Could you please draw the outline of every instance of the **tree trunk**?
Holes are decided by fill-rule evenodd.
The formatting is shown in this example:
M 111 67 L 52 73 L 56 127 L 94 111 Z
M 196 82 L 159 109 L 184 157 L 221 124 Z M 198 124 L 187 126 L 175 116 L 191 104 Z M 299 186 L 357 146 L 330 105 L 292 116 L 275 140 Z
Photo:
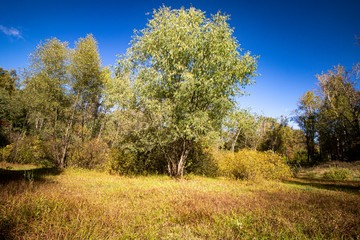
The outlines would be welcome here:
M 66 128 L 63 142 L 63 148 L 61 154 L 61 156 L 58 163 L 58 167 L 61 169 L 65 167 L 65 162 L 67 150 L 70 138 L 70 132 L 69 134 L 70 129 L 72 126 L 74 117 L 77 104 L 79 99 L 79 94 L 76 99 L 75 103 L 73 107 L 71 116 L 70 117 L 69 122 Z
M 236 134 L 232 142 L 231 149 L 232 153 L 234 153 L 234 151 L 236 143 L 241 131 L 241 129 L 239 129 Z
M 180 157 L 177 153 L 178 151 L 175 146 L 175 149 L 172 149 L 174 153 L 175 154 L 170 154 L 166 153 L 166 150 L 163 151 L 167 160 L 168 166 L 168 172 L 171 178 L 172 177 L 179 178 L 183 177 L 184 173 L 185 161 L 190 151 L 190 148 L 189 143 L 187 140 L 183 140 L 183 142 L 181 148 L 181 152 Z

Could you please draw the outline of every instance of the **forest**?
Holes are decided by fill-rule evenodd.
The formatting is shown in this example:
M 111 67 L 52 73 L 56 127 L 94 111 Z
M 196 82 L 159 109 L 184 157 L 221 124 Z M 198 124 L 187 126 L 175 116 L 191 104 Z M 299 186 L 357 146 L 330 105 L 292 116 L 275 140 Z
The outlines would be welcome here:
M 159 219 L 152 223 L 148 214 L 160 214 L 149 209 L 141 213 L 142 203 L 137 202 L 136 212 L 145 218 L 141 220 L 120 222 L 109 212 L 109 223 L 99 214 L 107 210 L 99 209 L 95 195 L 90 199 L 57 189 L 49 199 L 37 192 L 58 187 L 49 182 L 38 187 L 4 182 L 0 205 L 13 207 L 2 208 L 4 217 L 0 217 L 0 239 L 17 236 L 12 234 L 17 231 L 23 232 L 25 238 L 39 237 L 41 226 L 25 231 L 15 227 L 26 225 L 15 214 L 28 214 L 34 223 L 39 219 L 52 222 L 41 212 L 62 210 L 71 212 L 68 218 L 59 214 L 73 224 L 69 235 L 55 226 L 58 222 L 51 223 L 52 233 L 45 231 L 44 238 L 116 238 L 136 238 L 157 239 L 174 232 L 172 239 L 210 237 L 229 239 L 248 237 L 273 238 L 286 238 L 296 233 L 299 238 L 358 238 L 360 226 L 355 214 L 360 212 L 357 186 L 360 175 L 345 168 L 332 168 L 321 176 L 335 182 L 311 183 L 309 179 L 291 180 L 304 168 L 333 162 L 351 164 L 360 159 L 360 93 L 358 83 L 360 75 L 360 63 L 349 69 L 339 65 L 328 71 L 317 75 L 317 88 L 300 95 L 293 117 L 272 118 L 238 107 L 242 95 L 246 94 L 246 87 L 255 83 L 259 57 L 241 48 L 228 22 L 229 16 L 218 13 L 209 18 L 200 9 L 174 9 L 163 7 L 154 11 L 145 28 L 135 32 L 127 52 L 121 54 L 113 66 L 103 67 L 96 38 L 91 34 L 77 40 L 72 49 L 68 42 L 53 38 L 41 41 L 31 54 L 26 68 L 18 70 L 0 68 L 0 162 L 8 169 L 1 172 L 10 179 L 14 166 L 37 165 L 35 170 L 23 174 L 32 183 L 38 181 L 37 169 L 60 173 L 57 182 L 68 186 L 72 180 L 81 191 L 91 191 L 87 183 L 99 188 L 102 201 L 110 201 L 117 185 L 116 180 L 130 186 L 129 192 L 122 192 L 128 199 L 145 197 L 156 202 L 171 198 L 162 209 L 169 208 L 172 224 L 187 223 L 190 229 L 173 230 Z M 89 230 L 73 218 L 77 208 L 100 221 L 105 221 L 106 231 L 97 231 L 99 224 Z M 290 203 L 289 196 L 304 205 L 303 218 L 297 219 L 298 210 L 287 216 L 290 210 L 281 212 L 281 200 Z M 26 206 L 26 200 L 21 198 L 16 206 L 6 201 L 16 190 L 30 194 L 35 201 Z M 213 188 L 196 194 L 192 186 L 181 186 L 186 179 L 195 180 Z M 275 223 L 268 211 L 264 216 L 266 226 L 260 225 L 261 206 L 274 203 L 272 214 L 279 214 Z M 234 189 L 240 185 L 255 194 L 242 202 Z M 157 186 L 163 192 L 152 192 L 150 186 L 177 179 L 173 188 Z M 324 214 L 330 207 L 322 203 L 330 204 L 344 216 L 332 223 L 336 216 Z M 321 186 L 342 190 L 330 193 L 312 189 Z M 303 196 L 285 186 L 295 185 L 307 193 Z M 109 230 L 113 224 L 122 230 L 112 237 Z M 142 233 L 135 231 L 138 222 L 147 230 Z M 207 234 L 197 233 L 204 223 Z M 82 184 L 81 174 L 90 178 Z M 311 213 L 310 201 L 318 212 Z M 290 122 L 296 123 L 299 128 L 295 130 Z M 88 200 L 93 208 L 84 207 Z M 231 213 L 226 209 L 227 204 L 232 207 Z M 348 179 L 348 183 L 334 181 Z M 122 226 L 129 224 L 128 232 Z M 64 205 L 68 200 L 73 206 Z M 76 201 L 85 204 L 78 207 Z M 56 178 L 51 174 L 45 178 Z M 218 178 L 225 182 L 214 182 Z M 133 189 L 138 183 L 141 188 Z M 147 229 L 152 224 L 155 229 Z M 128 217 L 132 214 L 122 212 Z M 42 207 L 36 212 L 37 205 Z M 195 205 L 199 201 L 204 205 Z M 339 229 L 332 232 L 334 226 Z

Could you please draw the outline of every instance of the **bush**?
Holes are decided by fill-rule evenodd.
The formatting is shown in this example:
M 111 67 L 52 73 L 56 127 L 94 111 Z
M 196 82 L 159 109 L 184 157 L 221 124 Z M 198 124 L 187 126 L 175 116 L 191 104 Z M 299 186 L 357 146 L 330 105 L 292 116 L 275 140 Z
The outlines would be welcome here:
M 14 145 L 12 144 L 10 144 L 6 146 L 1 149 L 0 152 L 1 161 L 5 162 L 9 162 L 10 160 L 11 153 L 13 150 Z
M 330 170 L 323 173 L 323 178 L 333 180 L 345 180 L 351 178 L 351 174 L 349 169 L 345 168 L 334 168 L 330 167 Z
M 303 163 L 307 163 L 308 161 L 307 150 L 303 149 L 301 149 L 296 152 L 295 153 L 292 161 L 291 162 L 292 164 L 297 163 L 301 164 Z
M 252 180 L 263 179 L 283 179 L 291 176 L 291 171 L 284 158 L 270 151 L 262 152 L 245 149 L 235 153 L 229 152 L 213 152 L 213 155 L 218 164 L 219 171 L 222 175 L 236 179 Z
M 106 166 L 110 160 L 110 151 L 107 144 L 101 139 L 95 138 L 83 143 L 82 144 L 71 149 L 69 153 L 69 157 L 68 166 L 73 167 L 78 167 L 92 169 L 96 169 L 105 170 Z
M 35 137 L 27 136 L 19 139 L 15 142 L 1 149 L 1 160 L 7 162 L 23 164 L 48 165 L 48 160 L 44 144 L 41 140 Z
M 111 149 L 111 159 L 108 166 L 108 169 L 110 173 L 115 173 L 125 175 L 132 175 L 137 173 L 138 172 L 136 168 L 136 155 L 132 153 L 132 152 L 128 150 L 124 150 L 116 148 L 112 148 L 114 149 Z
M 208 149 L 204 149 L 204 148 L 201 144 L 197 143 L 195 143 L 193 147 L 192 151 L 190 151 L 185 167 L 185 171 L 188 175 L 190 173 L 192 174 L 206 176 L 211 177 L 215 177 L 217 176 L 219 171 L 216 163 L 212 157 L 211 151 Z

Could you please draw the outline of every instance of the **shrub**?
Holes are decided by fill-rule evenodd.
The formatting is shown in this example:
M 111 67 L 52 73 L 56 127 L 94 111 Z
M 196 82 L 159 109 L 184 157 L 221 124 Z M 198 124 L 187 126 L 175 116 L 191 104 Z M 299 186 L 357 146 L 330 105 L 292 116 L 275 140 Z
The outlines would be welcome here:
M 15 142 L 1 149 L 1 160 L 7 162 L 24 164 L 47 165 L 48 161 L 47 159 L 47 155 L 45 150 L 43 141 L 35 137 L 27 136 L 19 139 Z
M 212 157 L 211 151 L 209 149 L 205 149 L 200 143 L 195 143 L 192 150 L 189 154 L 186 165 L 185 166 L 185 170 L 187 174 L 192 174 L 212 177 L 216 177 L 217 176 L 219 171 L 216 163 Z
M 4 147 L 0 150 L 1 161 L 8 162 L 10 159 L 11 153 L 13 149 L 13 144 L 10 144 Z
M 308 162 L 307 151 L 308 150 L 302 149 L 301 149 L 296 152 L 295 152 L 293 160 L 292 159 L 291 163 L 298 163 L 303 164 L 301 163 L 306 163 Z
M 110 160 L 110 151 L 107 144 L 102 139 L 94 138 L 79 145 L 75 147 L 70 150 L 69 157 L 68 166 L 76 167 L 105 170 L 106 166 Z
M 327 179 L 336 180 L 342 180 L 349 179 L 351 176 L 350 170 L 346 168 L 334 168 L 330 167 L 330 170 L 323 173 L 323 178 Z
M 291 172 L 289 167 L 286 163 L 285 159 L 277 154 L 270 151 L 262 152 L 245 149 L 235 153 L 227 152 L 213 152 L 213 155 L 218 164 L 219 169 L 221 174 L 235 179 L 254 180 L 259 179 L 283 179 L 291 176 Z
M 166 166 L 166 162 L 164 158 L 159 149 L 155 148 L 150 151 L 139 151 L 132 148 L 125 148 L 118 147 L 111 150 L 111 159 L 108 168 L 110 173 L 117 173 L 123 175 L 144 175 L 151 174 L 166 173 L 164 166 Z
M 126 175 L 130 175 L 135 174 L 137 173 L 136 164 L 136 155 L 134 154 L 129 150 L 124 150 L 116 148 L 112 148 L 114 149 L 111 149 L 111 159 L 109 162 L 108 169 L 110 173 L 114 173 Z

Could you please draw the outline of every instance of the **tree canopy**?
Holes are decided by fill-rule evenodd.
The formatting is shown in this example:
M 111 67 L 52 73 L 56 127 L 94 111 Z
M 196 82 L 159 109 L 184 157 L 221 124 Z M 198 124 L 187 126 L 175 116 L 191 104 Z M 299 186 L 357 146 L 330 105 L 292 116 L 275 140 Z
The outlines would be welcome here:
M 228 111 L 234 107 L 235 101 L 234 97 L 242 93 L 242 88 L 252 83 L 257 65 L 257 57 L 251 56 L 249 51 L 243 54 L 239 44 L 233 36 L 233 30 L 227 22 L 229 17 L 220 13 L 207 18 L 203 12 L 194 8 L 186 9 L 172 9 L 164 7 L 153 11 L 153 17 L 144 29 L 137 31 L 126 54 L 119 61 L 116 71 L 117 80 L 120 85 L 131 89 L 133 99 L 131 108 L 133 108 L 137 115 L 142 117 L 145 123 L 144 143 L 153 147 L 159 147 L 167 160 L 169 173 L 173 176 L 182 176 L 185 162 L 193 143 L 218 131 L 222 127 L 222 122 Z M 117 99 L 126 99 L 126 102 L 117 102 L 123 109 L 128 107 L 128 97 L 121 97 Z

